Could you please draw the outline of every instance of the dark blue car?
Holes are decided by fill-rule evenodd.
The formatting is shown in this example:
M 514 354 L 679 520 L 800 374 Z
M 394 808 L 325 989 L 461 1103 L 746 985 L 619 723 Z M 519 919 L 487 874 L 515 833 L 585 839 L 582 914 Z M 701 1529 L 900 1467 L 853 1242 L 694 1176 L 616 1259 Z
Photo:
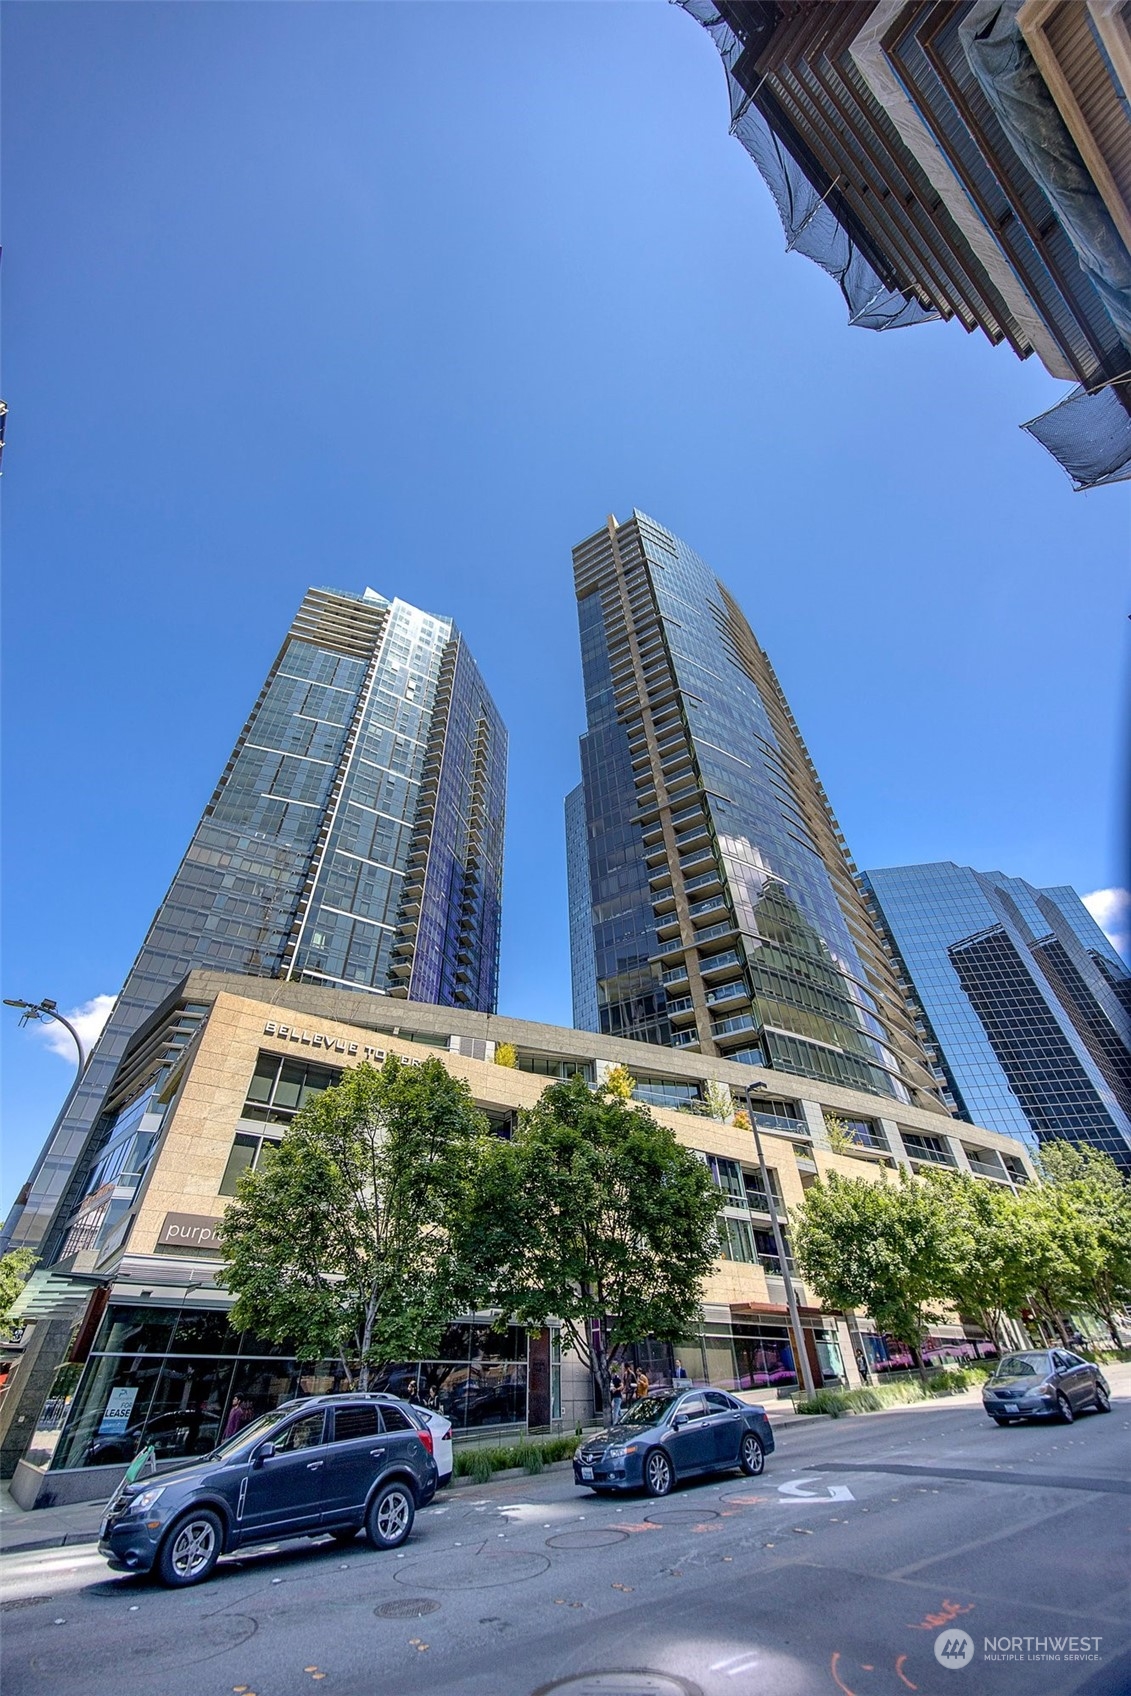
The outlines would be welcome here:
M 121 1485 L 109 1505 L 100 1530 L 99 1549 L 116 1571 L 154 1573 L 168 1586 L 185 1586 L 208 1578 L 220 1555 L 262 1542 L 325 1533 L 345 1543 L 363 1529 L 372 1548 L 391 1549 L 403 1543 L 411 1531 L 416 1510 L 433 1500 L 438 1478 L 426 1416 L 394 1398 L 359 1394 L 309 1397 L 287 1403 L 260 1417 L 202 1459 L 147 1479 Z
M 774 1451 L 774 1437 L 763 1407 L 744 1403 L 723 1390 L 707 1389 L 651 1395 L 632 1404 L 615 1427 L 583 1442 L 574 1457 L 574 1481 L 599 1493 L 621 1489 L 643 1489 L 653 1496 L 665 1496 L 680 1479 L 738 1468 L 751 1477 L 763 1473 L 766 1456 Z

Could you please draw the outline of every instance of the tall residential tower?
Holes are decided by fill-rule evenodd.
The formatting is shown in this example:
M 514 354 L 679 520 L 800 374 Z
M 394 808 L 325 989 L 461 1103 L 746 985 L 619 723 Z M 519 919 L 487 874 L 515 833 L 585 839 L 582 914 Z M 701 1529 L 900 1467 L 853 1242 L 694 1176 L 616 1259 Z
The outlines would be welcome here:
M 299 608 L 89 1062 L 65 1106 L 4 1230 L 4 1246 L 36 1246 L 45 1264 L 52 1262 L 98 1148 L 100 1106 L 131 1036 L 193 966 L 488 1011 L 496 1006 L 506 777 L 507 734 L 465 642 L 453 623 L 367 589 L 362 596 L 311 588 Z
M 1019 879 L 945 862 L 872 870 L 861 878 L 909 978 L 938 1051 L 954 1107 L 962 1118 L 1029 1141 L 1064 1139 L 1097 1147 L 1131 1170 L 1131 973 L 1071 887 L 1038 889 Z
M 658 524 L 636 511 L 623 525 L 614 520 L 573 550 L 588 728 L 581 741 L 582 789 L 567 805 L 576 1017 L 610 1035 L 695 1050 L 945 1111 L 906 1003 L 904 987 L 857 887 L 842 836 L 774 672 L 735 601 L 702 558 Z

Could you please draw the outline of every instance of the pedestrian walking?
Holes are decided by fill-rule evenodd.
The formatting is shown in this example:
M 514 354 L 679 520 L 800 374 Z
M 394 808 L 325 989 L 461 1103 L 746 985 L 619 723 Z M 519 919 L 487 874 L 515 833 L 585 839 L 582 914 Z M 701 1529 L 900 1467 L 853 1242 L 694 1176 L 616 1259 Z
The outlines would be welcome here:
M 644 1369 L 639 1369 L 636 1376 L 635 1397 L 636 1401 L 642 1401 L 648 1396 L 650 1389 L 650 1382 Z
M 680 1359 L 677 1358 L 674 1363 L 673 1378 L 673 1382 L 679 1385 L 688 1382 L 688 1375 Z
M 613 1426 L 619 1424 L 623 1408 L 624 1382 L 618 1367 L 614 1365 L 610 1381 L 610 1421 Z
M 630 1364 L 626 1364 L 624 1368 L 624 1405 L 626 1409 L 631 1406 L 636 1398 L 636 1375 L 634 1367 Z
M 233 1402 L 222 1435 L 222 1440 L 227 1440 L 235 1436 L 253 1418 L 253 1410 L 251 1402 L 246 1396 L 237 1396 Z
M 870 1372 L 867 1356 L 861 1347 L 856 1352 L 856 1359 L 862 1383 L 865 1385 L 869 1384 Z

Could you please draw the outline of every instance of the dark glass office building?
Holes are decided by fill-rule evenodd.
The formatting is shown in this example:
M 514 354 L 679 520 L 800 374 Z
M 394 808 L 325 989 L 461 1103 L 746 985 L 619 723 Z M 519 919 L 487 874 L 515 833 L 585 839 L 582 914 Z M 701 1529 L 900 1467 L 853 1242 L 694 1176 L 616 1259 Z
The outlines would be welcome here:
M 639 512 L 621 525 L 615 520 L 573 550 L 588 728 L 581 742 L 582 787 L 567 802 L 575 1013 L 607 1034 L 716 1055 L 944 1110 L 899 978 L 858 890 L 843 839 L 772 667 L 733 598 L 706 563 L 679 539 Z
M 192 967 L 201 966 L 486 1011 L 496 1007 L 507 751 L 506 731 L 464 640 L 452 622 L 367 589 L 361 596 L 314 588 L 306 594 L 92 1055 L 6 1225 L 2 1246 L 39 1247 L 44 1264 L 52 1263 L 102 1143 L 101 1106 L 130 1037 Z
M 945 862 L 868 871 L 861 880 L 911 982 L 922 1011 L 924 1034 L 937 1050 L 952 1106 L 962 1118 L 1029 1141 L 1067 1139 L 1100 1148 L 1131 1169 L 1131 973 L 1071 887 L 1038 889 L 1019 879 Z

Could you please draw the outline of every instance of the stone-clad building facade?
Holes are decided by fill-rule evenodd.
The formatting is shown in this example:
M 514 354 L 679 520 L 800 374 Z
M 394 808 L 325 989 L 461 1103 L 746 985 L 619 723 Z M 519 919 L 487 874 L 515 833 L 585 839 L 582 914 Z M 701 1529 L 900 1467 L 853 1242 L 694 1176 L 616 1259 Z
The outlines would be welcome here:
M 795 1352 L 750 1130 L 706 1116 L 708 1085 L 770 1087 L 754 1099 L 779 1211 L 800 1204 L 807 1184 L 828 1171 L 879 1176 L 884 1168 L 946 1164 L 1009 1185 L 1033 1175 L 1020 1143 L 919 1108 L 804 1079 L 788 1079 L 729 1061 L 487 1014 L 217 972 L 197 971 L 150 1017 L 127 1050 L 106 1105 L 113 1121 L 89 1199 L 91 1218 L 105 1221 L 54 1267 L 32 1275 L 17 1315 L 45 1332 L 72 1318 L 69 1353 L 40 1415 L 37 1403 L 23 1418 L 39 1423 L 13 1478 L 13 1492 L 26 1504 L 96 1498 L 142 1443 L 155 1443 L 160 1461 L 204 1451 L 215 1443 L 236 1394 L 261 1407 L 334 1382 L 331 1364 L 304 1362 L 230 1327 L 213 1232 L 243 1170 L 255 1164 L 305 1100 L 363 1060 L 438 1055 L 504 1135 L 553 1078 L 579 1072 L 595 1084 L 615 1065 L 628 1065 L 637 1080 L 637 1097 L 708 1163 L 719 1192 L 721 1251 L 707 1282 L 699 1324 L 676 1351 L 691 1377 L 770 1397 L 796 1383 Z M 437 1360 L 404 1362 L 384 1375 L 389 1388 L 416 1393 L 443 1409 L 466 1434 L 496 1426 L 565 1427 L 592 1416 L 594 1391 L 574 1358 L 562 1353 L 556 1327 L 531 1335 L 490 1315 L 454 1316 Z M 867 1321 L 826 1314 L 798 1282 L 804 1345 L 816 1381 L 855 1380 L 855 1349 L 866 1346 L 878 1370 L 898 1363 Z M 671 1374 L 673 1350 L 644 1347 L 640 1358 L 655 1383 Z M 969 1352 L 976 1345 L 958 1323 L 940 1329 L 938 1351 Z M 831 1151 L 825 1114 L 848 1125 L 856 1144 L 850 1154 Z M 496 1045 L 513 1044 L 518 1067 L 496 1064 Z M 113 1214 L 103 1204 L 118 1193 L 123 1209 Z

